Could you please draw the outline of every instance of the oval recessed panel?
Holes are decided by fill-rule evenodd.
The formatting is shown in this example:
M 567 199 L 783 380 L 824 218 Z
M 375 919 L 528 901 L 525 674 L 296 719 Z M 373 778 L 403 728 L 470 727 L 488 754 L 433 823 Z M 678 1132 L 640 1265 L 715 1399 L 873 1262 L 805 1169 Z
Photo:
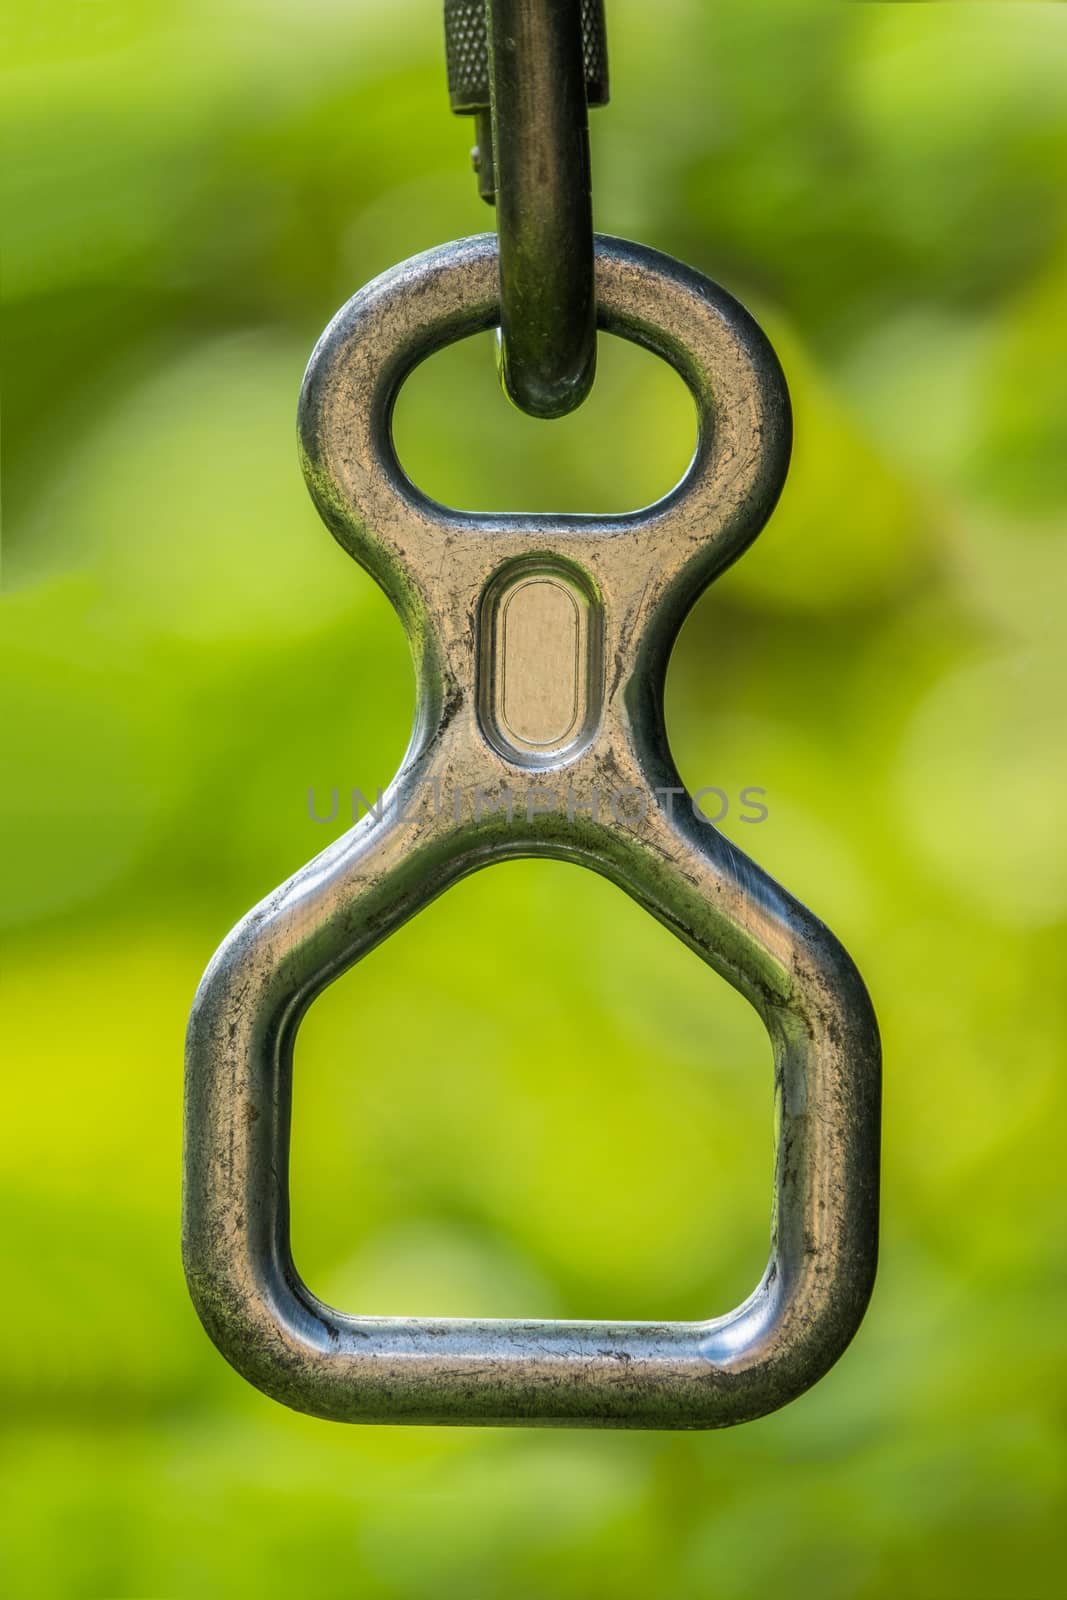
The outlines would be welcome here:
M 551 575 L 527 578 L 510 590 L 502 602 L 497 668 L 501 682 L 500 711 L 504 727 L 517 741 L 537 748 L 563 744 L 574 730 L 579 711 L 579 684 L 581 647 L 583 643 L 579 604 L 569 587 Z
M 546 764 L 572 752 L 579 741 L 583 746 L 595 716 L 599 673 L 599 606 L 580 580 L 561 567 L 543 564 L 511 570 L 491 583 L 484 601 L 479 654 L 480 708 L 484 729 L 497 747 L 523 765 Z

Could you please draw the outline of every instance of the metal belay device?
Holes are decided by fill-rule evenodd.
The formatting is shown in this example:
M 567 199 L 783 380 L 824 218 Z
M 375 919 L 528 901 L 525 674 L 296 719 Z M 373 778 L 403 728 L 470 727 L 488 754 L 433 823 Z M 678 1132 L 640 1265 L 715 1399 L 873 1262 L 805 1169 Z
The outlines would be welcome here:
M 354 295 L 319 339 L 302 387 L 299 427 L 306 480 L 326 526 L 388 594 L 410 637 L 419 689 L 411 745 L 383 803 L 238 923 L 204 975 L 188 1025 L 183 1240 L 191 1298 L 222 1354 L 258 1388 L 300 1411 L 351 1422 L 517 1422 L 595 1427 L 721 1427 L 773 1411 L 820 1379 L 856 1332 L 872 1289 L 877 1254 L 880 1051 L 872 1007 L 851 959 L 821 923 L 686 803 L 664 730 L 664 682 L 673 642 L 697 595 L 752 542 L 774 506 L 790 460 L 790 402 L 775 354 L 747 312 L 714 283 L 656 251 L 592 234 L 586 105 L 609 94 L 601 0 L 444 0 L 452 107 L 478 116 L 480 188 L 498 207 L 499 230 L 403 261 Z M 292 1264 L 288 1183 L 293 1046 L 302 1016 L 325 987 L 465 874 L 514 856 L 555 856 L 599 871 L 671 930 L 754 1005 L 772 1038 L 776 1068 L 777 1151 L 771 1255 L 762 1280 L 742 1307 L 704 1323 L 521 1322 L 345 1315 L 315 1299 Z M 515 403 L 536 416 L 559 416 L 582 402 L 595 371 L 595 327 L 647 347 L 681 374 L 697 402 L 697 452 L 678 488 L 646 509 L 616 518 L 470 514 L 437 506 L 405 478 L 391 438 L 395 398 L 411 369 L 442 346 L 498 325 L 502 379 Z M 513 798 L 565 788 L 565 806 Z M 461 797 L 461 803 L 426 806 L 426 795 Z
M 827 1371 L 857 1331 L 876 1270 L 881 1056 L 871 1001 L 846 951 L 815 917 L 688 805 L 647 804 L 652 794 L 683 794 L 666 738 L 662 694 L 671 647 L 696 597 L 754 539 L 773 507 L 788 468 L 791 413 L 776 355 L 750 315 L 724 290 L 667 255 L 605 236 L 595 242 L 595 303 L 598 328 L 650 349 L 677 369 L 697 401 L 698 445 L 687 475 L 663 500 L 619 516 L 475 515 L 429 501 L 405 476 L 392 446 L 391 417 L 398 389 L 415 366 L 441 347 L 501 322 L 501 276 L 497 237 L 491 233 L 442 246 L 397 266 L 356 293 L 328 327 L 311 357 L 300 400 L 301 459 L 314 501 L 333 535 L 387 592 L 410 637 L 418 682 L 412 741 L 378 817 L 368 815 L 243 918 L 211 961 L 195 1000 L 188 1036 L 183 1241 L 187 1280 L 201 1320 L 225 1357 L 253 1384 L 289 1406 L 329 1419 L 369 1422 L 711 1428 L 756 1418 L 794 1399 Z M 770 1263 L 754 1292 L 737 1310 L 707 1321 L 667 1323 L 436 1319 L 344 1314 L 321 1303 L 301 1281 L 290 1253 L 288 1167 L 293 1046 L 302 1017 L 321 991 L 453 883 L 496 860 L 549 855 L 595 869 L 636 900 L 750 1001 L 766 1025 L 775 1056 L 777 1150 Z M 515 807 L 513 797 L 538 785 L 567 791 L 568 805 Z M 425 793 L 474 796 L 472 805 L 426 806 Z M 597 806 L 606 795 L 634 797 L 634 805 Z

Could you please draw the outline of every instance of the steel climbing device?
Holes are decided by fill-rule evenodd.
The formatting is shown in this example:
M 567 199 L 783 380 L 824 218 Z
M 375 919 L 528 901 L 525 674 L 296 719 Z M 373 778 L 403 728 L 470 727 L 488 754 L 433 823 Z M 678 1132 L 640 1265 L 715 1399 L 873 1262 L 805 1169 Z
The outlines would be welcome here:
M 595 302 L 599 329 L 651 349 L 682 375 L 698 405 L 698 445 L 686 477 L 660 502 L 620 516 L 477 515 L 449 510 L 421 495 L 399 466 L 389 425 L 396 394 L 412 368 L 442 346 L 500 323 L 502 255 L 492 234 L 448 244 L 399 265 L 356 293 L 321 336 L 305 376 L 298 412 L 302 460 L 311 494 L 331 533 L 388 593 L 409 635 L 417 671 L 418 703 L 410 748 L 377 816 L 367 816 L 247 915 L 217 951 L 195 998 L 187 1049 L 184 1250 L 188 1282 L 202 1321 L 223 1354 L 251 1383 L 298 1410 L 345 1421 L 702 1428 L 742 1422 L 781 1407 L 824 1374 L 856 1333 L 874 1282 L 877 1237 L 880 1063 L 877 1028 L 865 987 L 841 945 L 816 918 L 688 805 L 651 798 L 684 794 L 665 736 L 662 692 L 671 647 L 695 598 L 758 534 L 784 482 L 790 445 L 788 393 L 774 352 L 753 320 L 724 290 L 671 258 L 636 244 L 599 236 L 595 243 Z M 631 896 L 752 1002 L 773 1041 L 778 1128 L 771 1256 L 762 1280 L 739 1309 L 707 1321 L 680 1323 L 471 1320 L 346 1315 L 325 1305 L 301 1282 L 290 1252 L 287 1178 L 293 1045 L 301 1019 L 319 993 L 440 893 L 494 860 L 550 856 L 593 868 Z

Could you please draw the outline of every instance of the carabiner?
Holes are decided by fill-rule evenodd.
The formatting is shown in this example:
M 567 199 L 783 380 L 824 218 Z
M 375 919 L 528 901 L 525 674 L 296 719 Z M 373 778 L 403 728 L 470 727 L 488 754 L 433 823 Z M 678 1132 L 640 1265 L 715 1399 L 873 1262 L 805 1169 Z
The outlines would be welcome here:
M 497 203 L 500 262 L 501 374 L 506 392 L 519 409 L 541 418 L 561 417 L 586 398 L 595 376 L 596 346 L 592 213 L 587 106 L 607 102 L 608 86 L 603 0 L 445 0 L 445 26 L 452 109 L 474 113 L 478 120 L 477 160 L 481 193 Z

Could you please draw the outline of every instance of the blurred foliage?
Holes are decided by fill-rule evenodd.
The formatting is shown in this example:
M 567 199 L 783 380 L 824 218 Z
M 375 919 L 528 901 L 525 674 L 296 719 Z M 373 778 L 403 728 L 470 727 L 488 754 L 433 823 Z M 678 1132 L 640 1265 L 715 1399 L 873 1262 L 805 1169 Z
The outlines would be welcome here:
M 786 1412 L 730 1434 L 691 1436 L 338 1428 L 286 1413 L 245 1386 L 210 1348 L 184 1295 L 177 1236 L 182 1032 L 195 981 L 227 926 L 340 830 L 310 820 L 306 794 L 386 783 L 405 746 L 413 698 L 406 644 L 385 600 L 318 525 L 296 467 L 292 417 L 303 362 L 328 315 L 366 279 L 404 255 L 489 224 L 467 166 L 471 126 L 449 117 L 436 0 L 101 0 L 23 8 L 5 24 L 6 569 L 0 698 L 8 748 L 5 1027 L 9 1064 L 0 1146 L 7 1312 L 1 1329 L 6 1522 L 0 1588 L 12 1596 L 608 1597 L 1035 1600 L 1062 1592 L 1063 937 L 1067 907 L 1064 596 L 1067 575 L 1067 8 L 1055 5 L 879 5 L 608 0 L 615 101 L 593 121 L 598 223 L 685 257 L 749 301 L 778 344 L 797 404 L 796 467 L 767 533 L 693 611 L 670 670 L 669 725 L 691 784 L 767 788 L 768 821 L 722 825 L 830 923 L 859 960 L 882 1016 L 887 1067 L 884 1247 L 880 1284 L 861 1336 L 832 1376 Z M 321 999 L 300 1036 L 295 1106 L 294 1225 L 298 1261 L 313 1287 L 351 1310 L 697 1317 L 727 1308 L 752 1285 L 766 1249 L 771 1091 L 767 1041 L 741 1001 L 607 885 L 563 865 L 524 863 L 487 872 L 448 896 Z M 603 341 L 599 388 L 580 416 L 545 427 L 508 410 L 483 339 L 440 355 L 410 381 L 397 420 L 403 459 L 428 490 L 462 505 L 607 510 L 641 503 L 678 477 L 692 443 L 692 408 L 678 381 L 647 355 Z

